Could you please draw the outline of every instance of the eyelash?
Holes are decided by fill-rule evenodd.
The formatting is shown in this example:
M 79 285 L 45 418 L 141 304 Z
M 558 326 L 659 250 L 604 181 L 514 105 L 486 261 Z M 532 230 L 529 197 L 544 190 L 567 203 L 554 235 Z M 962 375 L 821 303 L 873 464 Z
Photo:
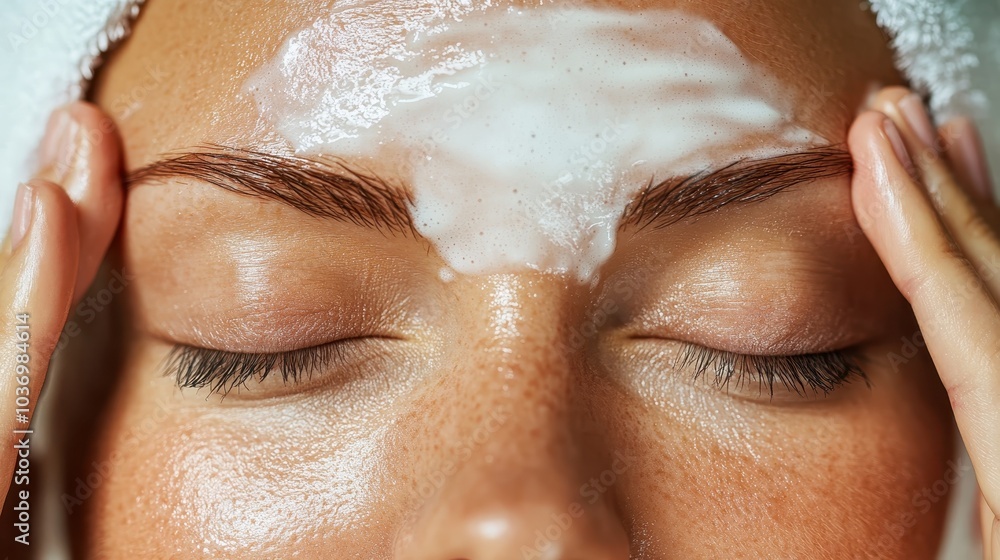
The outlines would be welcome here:
M 178 387 L 199 389 L 209 386 L 210 392 L 224 396 L 236 387 L 246 388 L 249 381 L 262 382 L 273 373 L 280 373 L 283 383 L 296 383 L 310 377 L 315 372 L 334 364 L 346 363 L 345 344 L 348 340 L 341 340 L 329 344 L 275 353 L 253 353 L 231 352 L 181 345 L 175 347 L 166 358 L 164 368 L 168 375 L 174 374 Z
M 678 357 L 675 367 L 684 370 L 693 367 L 695 380 L 712 373 L 716 387 L 728 389 L 735 379 L 737 389 L 756 381 L 773 399 L 776 383 L 802 397 L 812 394 L 827 395 L 837 388 L 858 378 L 870 385 L 867 377 L 854 358 L 844 351 L 785 356 L 743 355 L 689 344 Z M 179 387 L 200 389 L 209 386 L 210 392 L 226 396 L 233 388 L 244 387 L 252 380 L 261 382 L 277 371 L 285 383 L 297 383 L 310 377 L 316 371 L 332 365 L 346 363 L 344 343 L 349 341 L 341 340 L 330 344 L 270 354 L 230 352 L 189 346 L 175 346 L 165 361 L 165 371 L 174 376 Z
M 854 358 L 843 350 L 820 353 L 784 356 L 743 355 L 689 344 L 678 357 L 676 367 L 687 369 L 693 367 L 695 380 L 713 372 L 716 387 L 728 389 L 735 379 L 737 389 L 755 383 L 759 384 L 762 394 L 765 387 L 773 400 L 776 383 L 802 397 L 819 394 L 826 396 L 835 389 L 858 378 L 870 386 L 869 380 Z

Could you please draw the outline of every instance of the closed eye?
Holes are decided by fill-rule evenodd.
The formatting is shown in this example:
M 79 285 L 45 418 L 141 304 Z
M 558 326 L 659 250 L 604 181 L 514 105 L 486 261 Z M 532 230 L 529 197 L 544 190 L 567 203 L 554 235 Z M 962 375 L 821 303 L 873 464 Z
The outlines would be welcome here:
M 845 384 L 860 379 L 870 386 L 867 376 L 847 349 L 818 353 L 782 356 L 738 354 L 688 343 L 677 356 L 674 366 L 682 371 L 692 371 L 695 379 L 704 378 L 728 392 L 731 387 L 743 393 L 756 387 L 759 396 L 763 396 L 765 391 L 772 400 L 777 388 L 802 397 L 825 396 Z
M 384 337 L 356 337 L 289 351 L 269 353 L 232 352 L 186 345 L 176 345 L 167 356 L 163 368 L 166 375 L 175 377 L 178 387 L 200 389 L 208 386 L 210 393 L 224 396 L 234 389 L 247 388 L 250 383 L 261 383 L 270 377 L 279 376 L 283 384 L 295 384 L 309 381 L 313 375 L 330 370 L 337 370 L 350 365 L 356 365 L 361 354 L 373 355 L 361 351 L 360 345 L 391 339 Z

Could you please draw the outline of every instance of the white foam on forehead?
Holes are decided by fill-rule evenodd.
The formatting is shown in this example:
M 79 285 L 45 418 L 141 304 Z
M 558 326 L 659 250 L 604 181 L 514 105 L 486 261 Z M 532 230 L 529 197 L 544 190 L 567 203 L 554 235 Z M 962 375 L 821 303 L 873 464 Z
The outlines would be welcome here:
M 744 58 L 737 46 L 708 21 L 675 11 L 628 12 L 591 8 L 484 9 L 411 21 L 377 11 L 332 14 L 288 39 L 278 59 L 258 71 L 248 83 L 262 114 L 300 153 L 372 157 L 406 154 L 402 172 L 414 191 L 412 213 L 416 227 L 458 273 L 475 274 L 531 269 L 588 279 L 612 253 L 622 209 L 652 175 L 681 174 L 746 157 L 765 157 L 820 143 L 820 138 L 792 123 L 781 87 Z

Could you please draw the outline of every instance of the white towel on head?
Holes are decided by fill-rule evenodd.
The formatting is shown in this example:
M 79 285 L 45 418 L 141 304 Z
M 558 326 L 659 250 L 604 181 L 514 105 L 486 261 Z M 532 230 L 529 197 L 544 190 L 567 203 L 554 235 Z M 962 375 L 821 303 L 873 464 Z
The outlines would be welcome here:
M 53 109 L 72 100 L 80 98 L 102 55 L 127 34 L 130 21 L 136 16 L 143 0 L 43 0 L 35 1 L 8 2 L 0 19 L 0 76 L 4 77 L 0 90 L 0 231 L 6 232 L 12 211 L 13 195 L 19 182 L 29 178 L 35 167 L 35 148 L 41 139 L 49 115 Z

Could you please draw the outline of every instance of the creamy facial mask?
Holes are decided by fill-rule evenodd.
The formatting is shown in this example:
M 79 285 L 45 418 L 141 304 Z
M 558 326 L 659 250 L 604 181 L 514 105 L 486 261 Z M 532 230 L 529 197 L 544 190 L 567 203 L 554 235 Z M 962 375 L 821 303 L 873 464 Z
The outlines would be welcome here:
M 277 59 L 257 71 L 247 83 L 263 116 L 299 153 L 378 158 L 403 163 L 399 172 L 415 192 L 412 214 L 416 227 L 458 273 L 477 274 L 528 268 L 586 279 L 612 254 L 620 216 L 627 203 L 654 175 L 661 179 L 748 157 L 764 157 L 818 143 L 821 139 L 792 123 L 779 86 L 747 61 L 736 46 L 709 22 L 675 11 L 629 12 L 591 8 L 496 8 L 456 10 L 405 22 L 370 7 L 341 9 L 289 38 Z

